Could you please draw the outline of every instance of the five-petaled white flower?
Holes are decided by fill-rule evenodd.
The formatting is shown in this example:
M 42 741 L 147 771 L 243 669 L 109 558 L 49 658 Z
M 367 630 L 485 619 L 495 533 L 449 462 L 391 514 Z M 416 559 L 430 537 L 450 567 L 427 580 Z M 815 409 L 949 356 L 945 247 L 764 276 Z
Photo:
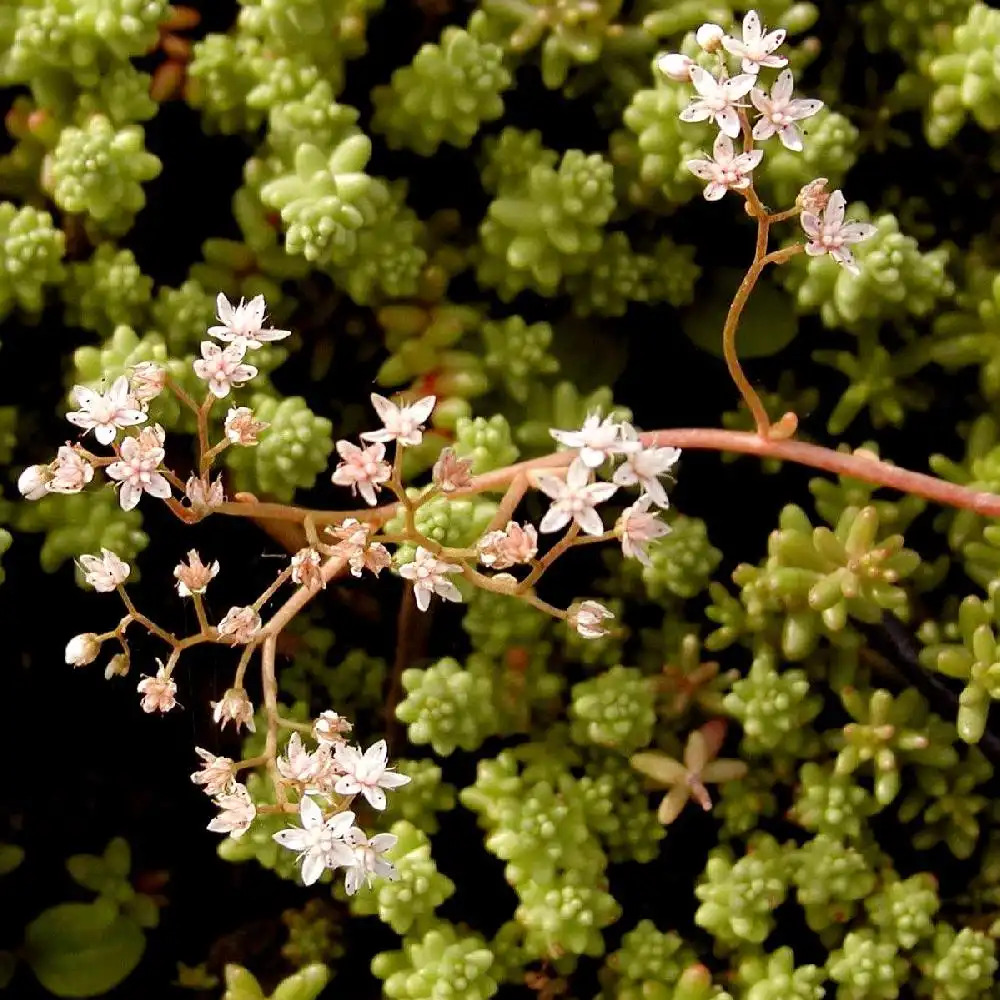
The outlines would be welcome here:
M 108 445 L 114 440 L 118 429 L 144 422 L 148 418 L 131 392 L 128 377 L 120 376 L 114 382 L 109 390 L 103 394 L 81 385 L 73 386 L 72 395 L 79 409 L 66 414 L 66 419 L 71 423 L 86 430 L 93 430 L 96 438 L 102 445 Z
M 346 836 L 353 853 L 353 858 L 345 873 L 345 889 L 348 895 L 355 895 L 363 882 L 370 888 L 377 875 L 394 881 L 398 876 L 393 864 L 381 857 L 395 846 L 397 838 L 394 834 L 380 833 L 368 839 L 361 830 L 355 827 Z
M 207 829 L 212 832 L 227 833 L 234 839 L 238 839 L 245 834 L 256 816 L 256 807 L 244 785 L 233 780 L 223 792 L 215 797 L 215 802 L 221 813 L 208 824 Z
M 92 479 L 94 475 L 94 467 L 71 446 L 65 445 L 58 448 L 57 457 L 50 470 L 51 476 L 47 483 L 47 489 L 51 492 L 68 494 L 80 492 Z
M 768 95 L 763 89 L 755 87 L 751 92 L 751 100 L 761 115 L 753 128 L 753 139 L 763 141 L 777 134 L 783 145 L 790 150 L 799 151 L 803 148 L 803 136 L 795 123 L 816 114 L 823 107 L 823 102 L 815 99 L 797 99 L 792 97 L 794 82 L 791 70 L 785 69 L 779 74 Z
M 293 732 L 288 742 L 284 756 L 277 757 L 276 764 L 279 774 L 288 781 L 306 786 L 319 787 L 317 779 L 323 779 L 321 784 L 326 784 L 325 780 L 332 765 L 329 744 L 321 744 L 316 751 L 309 751 L 304 745 L 299 733 Z
M 130 567 L 113 552 L 103 547 L 100 556 L 84 554 L 79 557 L 78 563 L 84 574 L 85 581 L 97 591 L 103 593 L 112 592 L 127 579 L 130 573 Z
M 615 618 L 614 614 L 600 603 L 592 600 L 585 600 L 572 606 L 569 610 L 567 620 L 570 626 L 575 629 L 581 637 L 591 639 L 600 638 L 608 634 L 608 629 L 604 627 L 603 621 Z
M 596 536 L 602 534 L 604 528 L 600 517 L 595 509 L 596 505 L 609 499 L 617 490 L 616 484 L 602 482 L 590 482 L 591 471 L 579 458 L 571 464 L 564 479 L 552 476 L 542 476 L 538 478 L 538 488 L 553 500 L 552 504 L 539 525 L 539 530 L 544 533 L 559 530 L 574 520 L 585 533 Z
M 414 584 L 414 596 L 419 610 L 427 611 L 431 596 L 435 594 L 443 599 L 458 603 L 462 601 L 461 593 L 452 581 L 448 580 L 448 574 L 462 573 L 462 566 L 436 558 L 428 549 L 418 545 L 414 560 L 402 566 L 399 570 L 401 576 Z
M 235 778 L 234 762 L 231 758 L 215 755 L 197 746 L 194 751 L 203 759 L 199 770 L 191 774 L 191 781 L 196 784 L 202 785 L 205 793 L 211 796 L 215 796 L 226 791 Z
M 232 387 L 238 387 L 256 376 L 258 372 L 256 367 L 242 363 L 247 348 L 245 341 L 237 340 L 223 348 L 213 342 L 205 341 L 201 343 L 202 358 L 194 360 L 193 365 L 196 376 L 208 382 L 209 391 L 219 399 L 228 396 Z
M 362 753 L 359 748 L 343 743 L 334 747 L 334 761 L 343 773 L 333 788 L 337 795 L 354 795 L 360 793 L 374 809 L 381 810 L 386 807 L 386 797 L 384 789 L 394 789 L 410 782 L 410 777 L 387 769 L 387 745 L 385 740 L 379 740 Z
M 110 464 L 106 470 L 108 477 L 120 483 L 119 501 L 123 510 L 131 510 L 138 504 L 143 492 L 160 499 L 166 499 L 172 494 L 168 480 L 157 470 L 166 455 L 160 443 L 162 439 L 152 427 L 145 430 L 137 437 L 125 437 L 119 448 L 119 460 Z
M 700 179 L 708 182 L 703 192 L 704 198 L 709 201 L 720 200 L 728 190 L 742 190 L 749 187 L 751 173 L 760 162 L 763 156 L 763 151 L 758 149 L 736 155 L 732 141 L 726 134 L 720 132 L 713 143 L 713 159 L 693 159 L 686 162 L 687 169 Z
M 659 477 L 666 474 L 676 463 L 682 454 L 679 448 L 667 446 L 643 448 L 633 430 L 630 446 L 624 462 L 616 470 L 613 476 L 614 482 L 621 486 L 641 485 L 643 490 L 657 506 L 664 508 L 669 507 L 669 500 Z
M 811 256 L 819 256 L 828 253 L 849 272 L 855 274 L 859 272 L 849 245 L 863 241 L 876 233 L 876 227 L 869 223 L 858 222 L 845 224 L 846 199 L 841 191 L 837 190 L 831 194 L 822 216 L 804 211 L 801 215 L 801 224 L 809 239 L 805 246 L 805 252 Z
M 346 440 L 338 440 L 335 447 L 342 460 L 332 474 L 332 482 L 337 485 L 351 488 L 353 493 L 359 493 L 369 505 L 374 506 L 377 502 L 376 493 L 391 476 L 392 472 L 390 464 L 384 460 L 385 452 L 385 443 L 378 442 L 362 448 Z
M 750 10 L 745 16 L 743 22 L 742 41 L 727 35 L 722 38 L 722 44 L 726 51 L 741 58 L 743 73 L 756 74 L 761 67 L 780 68 L 787 64 L 787 58 L 773 54 L 784 41 L 787 33 L 784 28 L 766 32 L 756 11 Z
M 737 108 L 739 99 L 747 95 L 756 81 L 755 76 L 747 73 L 720 81 L 707 71 L 694 64 L 690 70 L 690 78 L 699 95 L 680 114 L 681 121 L 696 122 L 712 120 L 725 135 L 734 138 L 740 134 L 741 126 Z
M 418 446 L 422 439 L 422 425 L 430 415 L 436 402 L 436 396 L 426 396 L 409 405 L 398 406 L 382 396 L 372 392 L 371 402 L 383 424 L 383 428 L 375 431 L 365 432 L 360 435 L 363 440 L 383 443 L 394 441 L 403 446 Z
M 609 416 L 602 420 L 597 413 L 591 413 L 586 417 L 582 426 L 578 431 L 570 431 L 554 429 L 550 430 L 550 434 L 557 442 L 571 448 L 579 448 L 579 459 L 589 468 L 598 468 L 609 457 L 621 451 L 621 432 L 622 424 Z
M 260 348 L 263 343 L 284 339 L 290 335 L 290 331 L 274 329 L 262 329 L 266 308 L 263 295 L 258 295 L 245 304 L 243 298 L 235 307 L 221 291 L 217 297 L 217 317 L 221 325 L 209 327 L 208 333 L 223 342 L 240 343 L 251 349 Z
M 645 565 L 650 565 L 650 558 L 647 551 L 647 545 L 652 541 L 669 533 L 671 529 L 654 513 L 648 512 L 653 499 L 647 494 L 643 494 L 636 502 L 625 510 L 620 519 L 622 553 L 628 558 L 635 558 Z
M 324 822 L 322 810 L 310 796 L 303 796 L 299 804 L 299 815 L 301 827 L 281 829 L 272 836 L 279 845 L 299 853 L 302 881 L 307 886 L 315 883 L 326 868 L 347 867 L 355 863 L 354 853 L 344 839 L 353 826 L 355 817 L 352 811 L 339 812 Z

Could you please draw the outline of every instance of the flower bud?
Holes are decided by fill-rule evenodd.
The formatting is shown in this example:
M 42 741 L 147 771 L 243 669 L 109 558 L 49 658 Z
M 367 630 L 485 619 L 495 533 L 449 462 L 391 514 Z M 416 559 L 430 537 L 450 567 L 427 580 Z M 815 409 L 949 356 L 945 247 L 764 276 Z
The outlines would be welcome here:
M 47 466 L 35 465 L 26 468 L 18 478 L 18 488 L 23 497 L 28 500 L 37 500 L 48 494 L 48 484 L 51 478 L 51 473 Z
M 723 28 L 719 25 L 711 22 L 703 23 L 697 30 L 696 35 L 697 44 L 705 51 L 709 53 L 714 53 L 720 48 L 725 32 Z
M 75 667 L 86 666 L 95 660 L 101 650 L 102 642 L 95 633 L 83 633 L 72 638 L 67 645 L 65 651 L 65 662 Z
M 656 59 L 654 65 L 657 71 L 667 78 L 676 82 L 690 82 L 690 69 L 696 64 L 688 57 L 680 53 L 662 53 Z
M 803 211 L 816 215 L 822 213 L 829 201 L 830 195 L 826 188 L 828 180 L 822 177 L 811 181 L 801 188 L 796 199 L 796 205 Z
M 132 368 L 129 383 L 132 396 L 142 405 L 147 404 L 161 393 L 165 387 L 167 374 L 166 369 L 157 363 L 147 361 L 139 363 Z
M 129 657 L 124 653 L 118 653 L 112 657 L 105 669 L 105 679 L 109 680 L 113 677 L 118 676 L 123 677 L 127 675 L 130 665 Z

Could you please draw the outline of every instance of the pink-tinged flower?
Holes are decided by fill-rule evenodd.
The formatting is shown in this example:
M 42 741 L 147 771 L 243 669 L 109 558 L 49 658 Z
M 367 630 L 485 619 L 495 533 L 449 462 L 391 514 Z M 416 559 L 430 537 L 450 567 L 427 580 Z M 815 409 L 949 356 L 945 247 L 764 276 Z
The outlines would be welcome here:
M 400 575 L 413 583 L 416 602 L 420 611 L 427 611 L 431 596 L 435 594 L 446 600 L 458 603 L 462 601 L 461 593 L 452 581 L 448 580 L 448 575 L 462 573 L 462 567 L 437 558 L 422 546 L 418 546 L 414 560 L 399 568 Z
M 589 468 L 597 468 L 608 458 L 621 450 L 622 432 L 622 423 L 608 416 L 602 420 L 598 414 L 592 413 L 586 417 L 579 431 L 550 430 L 551 436 L 558 442 L 566 447 L 579 449 L 579 460 Z
M 165 387 L 167 378 L 167 371 L 163 366 L 154 362 L 146 361 L 137 364 L 131 368 L 129 380 L 130 390 L 133 397 L 141 406 L 145 406 L 162 392 Z
M 849 246 L 871 237 L 877 230 L 873 224 L 856 222 L 845 224 L 846 201 L 842 192 L 838 190 L 831 194 L 822 216 L 804 211 L 801 215 L 801 224 L 809 239 L 805 246 L 805 252 L 811 256 L 819 256 L 828 253 L 849 272 L 857 275 L 859 271 Z
M 701 180 L 708 182 L 703 192 L 704 198 L 709 201 L 720 200 L 728 190 L 742 190 L 749 187 L 751 174 L 763 157 L 763 150 L 757 149 L 747 153 L 735 154 L 733 144 L 729 137 L 720 132 L 713 144 L 713 159 L 693 159 L 686 162 L 687 169 Z
M 471 459 L 458 457 L 453 448 L 444 448 L 432 469 L 432 480 L 443 492 L 447 493 L 470 486 L 471 481 Z
M 426 396 L 409 405 L 398 406 L 379 394 L 371 393 L 371 402 L 384 426 L 381 430 L 365 432 L 360 435 L 363 440 L 383 443 L 395 441 L 402 446 L 418 446 L 422 439 L 422 425 L 430 415 L 436 402 L 436 396 Z
M 345 742 L 344 736 L 353 729 L 353 725 L 350 721 L 331 710 L 325 710 L 316 720 L 313 727 L 313 736 L 318 742 L 335 746 Z
M 380 833 L 369 839 L 356 827 L 348 832 L 347 839 L 353 853 L 352 862 L 345 873 L 345 889 L 348 895 L 354 895 L 364 882 L 370 889 L 376 877 L 383 877 L 393 881 L 397 878 L 398 874 L 393 864 L 382 856 L 394 847 L 397 841 L 397 836 L 386 833 Z
M 246 787 L 241 783 L 233 781 L 224 792 L 215 796 L 215 802 L 221 813 L 208 824 L 207 829 L 212 832 L 229 834 L 233 839 L 238 839 L 246 833 L 256 816 L 256 808 Z
M 737 109 L 739 99 L 747 95 L 755 83 L 755 77 L 750 74 L 743 74 L 720 81 L 707 71 L 695 65 L 690 68 L 691 81 L 699 95 L 680 114 L 681 121 L 698 122 L 712 120 L 725 135 L 734 138 L 740 134 L 741 126 Z
M 57 457 L 50 469 L 50 477 L 47 487 L 50 492 L 66 494 L 79 493 L 94 477 L 94 467 L 71 446 L 66 445 L 58 448 Z
M 231 688 L 225 691 L 221 700 L 212 704 L 214 722 L 224 729 L 228 722 L 232 721 L 237 733 L 243 725 L 251 732 L 255 732 L 254 709 L 252 704 L 245 691 L 241 688 Z
M 48 485 L 52 478 L 52 473 L 49 466 L 33 465 L 24 469 L 18 479 L 17 488 L 25 500 L 38 500 L 48 494 Z
M 234 761 L 228 757 L 216 756 L 202 748 L 196 747 L 195 751 L 202 759 L 200 770 L 191 774 L 191 782 L 203 786 L 204 793 L 214 797 L 226 791 L 235 779 Z
M 359 493 L 369 505 L 374 506 L 377 502 L 376 493 L 391 476 L 392 470 L 390 464 L 384 460 L 386 446 L 382 443 L 376 443 L 363 448 L 344 440 L 338 440 L 335 447 L 342 460 L 332 474 L 332 482 L 339 486 L 350 487 L 355 494 Z
M 830 194 L 826 189 L 828 178 L 820 177 L 809 182 L 800 189 L 796 199 L 796 204 L 802 211 L 817 214 L 821 213 L 829 202 Z
M 624 461 L 615 472 L 613 478 L 614 482 L 621 486 L 631 486 L 639 484 L 657 506 L 664 508 L 669 507 L 669 500 L 659 477 L 668 473 L 680 458 L 681 450 L 670 446 L 643 448 L 636 436 L 630 443 L 631 447 Z
M 377 576 L 391 564 L 391 555 L 382 543 L 369 543 L 369 537 L 372 527 L 353 518 L 348 518 L 338 525 L 329 529 L 329 533 L 340 540 L 334 548 L 333 553 L 339 557 L 347 559 L 353 576 L 360 578 L 364 570 L 368 570 Z
M 86 666 L 94 661 L 99 654 L 103 643 L 95 633 L 84 633 L 73 637 L 66 646 L 65 653 L 65 662 L 74 667 Z
M 257 611 L 251 606 L 234 606 L 218 624 L 217 629 L 219 636 L 235 644 L 243 644 L 251 642 L 256 636 L 261 627 L 261 618 Z
M 409 783 L 410 777 L 387 769 L 387 745 L 385 740 L 379 740 L 362 753 L 360 749 L 344 743 L 334 747 L 334 759 L 342 774 L 334 787 L 335 793 L 341 795 L 355 795 L 360 793 L 374 809 L 381 810 L 386 807 L 386 797 L 384 789 L 393 789 Z
M 624 511 L 620 519 L 621 537 L 621 545 L 623 553 L 627 558 L 635 558 L 645 565 L 650 565 L 650 559 L 647 552 L 647 545 L 652 541 L 669 533 L 671 529 L 654 513 L 650 513 L 649 508 L 653 498 L 644 493 L 635 503 Z
M 504 569 L 516 565 L 530 562 L 537 555 L 537 531 L 532 524 L 521 525 L 511 520 L 504 529 L 487 533 L 479 541 L 477 545 L 479 560 L 482 564 L 494 569 Z
M 314 590 L 325 588 L 326 584 L 322 574 L 322 559 L 319 552 L 315 549 L 310 547 L 304 547 L 294 554 L 291 560 L 291 578 L 293 583 Z
M 665 77 L 675 82 L 688 82 L 690 78 L 690 70 L 695 64 L 692 59 L 681 53 L 673 52 L 669 53 L 660 53 L 655 62 L 655 67 Z
M 217 297 L 217 317 L 221 325 L 209 327 L 208 334 L 224 342 L 241 343 L 247 348 L 258 349 L 265 343 L 284 339 L 290 335 L 290 331 L 274 329 L 262 329 L 266 310 L 266 305 L 263 295 L 257 295 L 245 304 L 243 298 L 235 307 L 221 291 Z
M 598 602 L 591 600 L 586 600 L 572 606 L 569 610 L 567 622 L 581 637 L 589 639 L 596 639 L 607 635 L 609 630 L 604 626 L 603 621 L 615 618 L 613 613 Z
M 105 593 L 112 592 L 127 579 L 130 573 L 130 567 L 114 553 L 103 547 L 100 556 L 85 554 L 79 557 L 78 564 L 84 575 L 85 581 L 98 592 Z
M 168 480 L 157 470 L 165 455 L 163 448 L 155 443 L 158 439 L 154 432 L 145 436 L 124 438 L 119 448 L 119 460 L 110 464 L 106 470 L 108 477 L 120 483 L 119 501 L 123 510 L 131 510 L 138 504 L 143 492 L 162 500 L 171 496 L 171 489 Z
M 803 140 L 801 132 L 795 123 L 816 114 L 823 106 L 823 101 L 812 99 L 792 99 L 794 82 L 791 70 L 785 69 L 778 76 L 768 96 L 764 90 L 755 87 L 751 92 L 751 100 L 761 115 L 753 128 L 753 139 L 763 141 L 777 134 L 783 145 L 790 150 L 799 151 L 803 148 Z
M 194 509 L 208 509 L 222 504 L 225 500 L 221 477 L 220 475 L 206 487 L 206 482 L 199 477 L 191 476 L 185 486 L 185 495 Z
M 144 422 L 147 418 L 140 408 L 136 399 L 132 396 L 128 379 L 124 376 L 119 376 L 106 394 L 102 394 L 81 385 L 73 386 L 72 395 L 79 409 L 66 414 L 67 421 L 87 431 L 93 430 L 96 438 L 102 445 L 108 445 L 115 439 L 118 429 Z
M 585 533 L 596 536 L 602 534 L 604 528 L 600 517 L 595 508 L 597 504 L 606 501 L 616 492 L 618 486 L 604 482 L 590 483 L 591 472 L 581 460 L 577 459 L 570 466 L 564 479 L 552 476 L 542 476 L 538 478 L 538 488 L 553 500 L 552 504 L 539 525 L 539 530 L 544 533 L 558 531 L 574 520 Z
M 228 411 L 224 426 L 224 431 L 229 442 L 233 444 L 247 447 L 258 445 L 258 434 L 271 425 L 266 422 L 255 420 L 252 409 L 248 407 L 235 407 Z
M 209 566 L 203 563 L 198 552 L 193 549 L 189 550 L 187 563 L 181 562 L 175 567 L 173 574 L 177 581 L 178 594 L 182 597 L 187 597 L 197 594 L 203 594 L 209 583 L 219 573 L 220 565 L 218 561 L 213 561 Z
M 208 382 L 209 391 L 219 399 L 229 395 L 231 389 L 239 386 L 256 376 L 258 372 L 256 367 L 242 363 L 246 350 L 246 343 L 237 341 L 223 348 L 209 340 L 201 343 L 202 358 L 194 360 L 193 365 L 196 376 Z
M 322 744 L 314 753 L 306 749 L 298 732 L 293 732 L 286 747 L 285 754 L 276 758 L 276 765 L 279 772 L 287 781 L 306 786 L 322 787 L 328 784 L 327 777 L 330 773 L 332 765 L 331 753 L 329 745 Z
M 275 833 L 272 838 L 281 846 L 299 853 L 302 882 L 307 886 L 314 884 L 326 869 L 349 866 L 354 863 L 353 851 L 343 840 L 353 825 L 355 817 L 352 811 L 339 812 L 324 822 L 322 811 L 312 798 L 304 795 L 299 804 L 300 827 L 286 828 Z
M 766 32 L 756 11 L 752 10 L 745 15 L 743 22 L 742 41 L 727 35 L 722 38 L 721 42 L 726 51 L 741 58 L 743 73 L 756 75 L 761 67 L 780 68 L 787 64 L 787 58 L 773 54 L 785 40 L 786 31 L 782 29 Z
M 137 686 L 137 691 L 142 695 L 141 704 L 142 710 L 147 713 L 160 712 L 165 713 L 171 710 L 176 704 L 175 696 L 177 689 L 176 684 L 167 672 L 166 668 L 161 662 L 155 677 L 145 676 Z

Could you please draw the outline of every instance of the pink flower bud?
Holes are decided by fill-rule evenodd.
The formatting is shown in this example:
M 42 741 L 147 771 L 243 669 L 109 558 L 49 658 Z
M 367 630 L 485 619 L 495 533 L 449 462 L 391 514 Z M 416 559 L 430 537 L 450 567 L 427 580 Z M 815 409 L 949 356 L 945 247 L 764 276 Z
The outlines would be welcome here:
M 75 667 L 81 667 L 92 663 L 100 653 L 102 642 L 95 633 L 83 633 L 72 638 L 67 645 L 65 651 L 65 662 Z
M 130 663 L 128 655 L 124 653 L 119 653 L 112 657 L 105 669 L 105 679 L 108 680 L 115 676 L 125 677 L 129 671 Z
M 255 732 L 254 713 L 253 706 L 245 692 L 242 688 L 231 688 L 226 691 L 220 701 L 213 703 L 213 720 L 223 728 L 229 721 L 233 721 L 237 731 L 244 725 L 251 732 Z
M 586 600 L 572 606 L 569 611 L 567 622 L 584 638 L 593 639 L 600 638 L 608 634 L 608 630 L 603 624 L 603 620 L 614 619 L 614 614 L 598 602 L 590 600 Z

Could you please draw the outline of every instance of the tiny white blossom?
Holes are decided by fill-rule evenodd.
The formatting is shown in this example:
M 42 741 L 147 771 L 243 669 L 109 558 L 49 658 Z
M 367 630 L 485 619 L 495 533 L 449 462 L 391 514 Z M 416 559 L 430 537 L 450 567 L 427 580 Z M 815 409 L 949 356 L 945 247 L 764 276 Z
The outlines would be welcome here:
M 385 443 L 378 442 L 363 448 L 343 439 L 336 442 L 336 449 L 342 460 L 336 468 L 332 476 L 332 482 L 339 486 L 350 487 L 353 493 L 359 493 L 371 507 L 377 503 L 377 492 L 385 482 L 391 478 L 392 470 L 390 463 L 384 460 L 385 452 Z
M 321 809 L 312 798 L 304 795 L 299 804 L 300 827 L 287 828 L 274 833 L 273 838 L 278 844 L 299 854 L 302 881 L 307 886 L 315 883 L 326 868 L 346 867 L 355 864 L 354 852 L 343 840 L 353 826 L 355 817 L 352 811 L 343 811 L 324 821 Z
M 216 796 L 215 801 L 221 813 L 206 826 L 209 831 L 228 834 L 234 839 L 239 839 L 247 832 L 256 815 L 256 808 L 245 785 L 233 780 L 222 793 Z
M 372 393 L 371 402 L 384 426 L 381 430 L 365 432 L 360 435 L 363 440 L 384 443 L 395 441 L 401 446 L 418 446 L 422 439 L 422 425 L 430 415 L 436 402 L 436 396 L 426 396 L 409 405 L 398 406 L 380 395 Z
M 742 41 L 727 35 L 721 39 L 722 46 L 731 54 L 741 58 L 743 73 L 756 74 L 761 67 L 780 68 L 787 64 L 787 58 L 773 54 L 784 41 L 787 33 L 782 29 L 766 32 L 756 11 L 751 10 L 744 17 L 742 28 Z
M 52 472 L 48 466 L 38 465 L 33 465 L 24 469 L 18 479 L 17 488 L 25 500 L 38 500 L 47 495 L 49 482 L 52 478 Z
M 598 602 L 591 600 L 586 600 L 572 606 L 569 610 L 567 621 L 577 632 L 582 638 L 593 639 L 600 638 L 608 634 L 608 629 L 604 627 L 603 621 L 615 618 L 613 613 Z
M 803 149 L 803 140 L 801 132 L 795 123 L 816 114 L 823 107 L 823 102 L 815 99 L 796 99 L 792 97 L 794 82 L 791 70 L 785 69 L 778 75 L 769 95 L 763 89 L 755 87 L 751 92 L 751 100 L 761 115 L 753 128 L 753 138 L 762 142 L 777 134 L 783 145 L 790 150 L 799 151 Z
M 394 789 L 410 782 L 410 777 L 387 768 L 387 745 L 385 740 L 379 740 L 363 752 L 358 748 L 344 743 L 334 747 L 334 760 L 343 773 L 333 789 L 338 795 L 349 795 L 362 794 L 373 808 L 381 810 L 386 807 L 385 789 Z
M 709 201 L 720 200 L 728 190 L 742 190 L 749 187 L 751 174 L 763 157 L 763 151 L 758 148 L 747 153 L 736 154 L 731 139 L 725 134 L 720 132 L 713 143 L 713 159 L 693 159 L 686 162 L 687 169 L 701 180 L 708 182 L 703 192 L 704 198 Z
M 326 784 L 325 780 L 331 768 L 330 748 L 328 744 L 321 744 L 316 751 L 312 752 L 306 749 L 298 732 L 293 732 L 288 742 L 284 755 L 277 758 L 276 765 L 279 772 L 286 780 L 308 786 L 318 787 L 318 784 Z
M 197 746 L 194 751 L 203 759 L 199 770 L 190 775 L 191 781 L 196 784 L 202 785 L 205 793 L 213 797 L 226 791 L 235 778 L 234 762 L 231 758 L 215 755 Z
M 448 574 L 462 573 L 461 566 L 436 558 L 430 551 L 418 545 L 414 560 L 401 567 L 399 571 L 402 577 L 412 582 L 414 586 L 414 595 L 418 608 L 426 612 L 432 595 L 436 595 L 446 600 L 458 603 L 462 601 L 461 593 L 452 581 L 448 579 Z
M 579 459 L 575 459 L 570 466 L 564 479 L 552 476 L 539 476 L 538 488 L 553 500 L 552 504 L 539 525 L 539 531 L 545 533 L 560 530 L 572 520 L 586 533 L 594 536 L 602 534 L 604 528 L 600 517 L 595 508 L 597 504 L 606 501 L 617 491 L 617 485 L 604 482 L 590 483 L 591 470 Z
M 621 435 L 622 423 L 609 416 L 602 420 L 597 413 L 591 413 L 586 417 L 582 426 L 578 431 L 570 431 L 553 429 L 549 432 L 555 440 L 567 447 L 579 449 L 579 459 L 589 468 L 598 468 L 609 457 L 621 451 Z
M 221 291 L 217 297 L 217 315 L 220 325 L 209 327 L 208 334 L 224 342 L 241 343 L 250 349 L 260 348 L 265 343 L 280 340 L 290 336 L 290 331 L 274 329 L 262 329 L 266 308 L 263 295 L 257 295 L 245 304 L 243 298 L 235 307 Z
M 162 500 L 172 496 L 169 481 L 157 470 L 166 454 L 158 442 L 161 438 L 155 433 L 155 429 L 148 429 L 150 433 L 145 430 L 137 437 L 125 437 L 119 448 L 119 460 L 110 464 L 106 470 L 108 477 L 120 483 L 119 501 L 123 510 L 131 510 L 138 504 L 143 492 Z
M 668 446 L 643 448 L 636 436 L 631 443 L 632 447 L 625 460 L 614 473 L 613 481 L 620 486 L 632 486 L 638 484 L 657 506 L 664 508 L 669 507 L 669 500 L 659 477 L 668 473 L 679 460 L 681 453 L 680 449 Z
M 96 439 L 103 445 L 108 445 L 115 439 L 118 429 L 144 422 L 147 418 L 132 395 L 127 376 L 121 376 L 116 379 L 107 393 L 102 394 L 81 385 L 73 386 L 72 395 L 79 409 L 67 413 L 66 419 L 71 423 L 86 430 L 93 430 Z
M 645 565 L 650 565 L 650 559 L 647 550 L 648 543 L 669 533 L 671 529 L 654 513 L 648 512 L 653 499 L 647 494 L 643 494 L 635 503 L 624 511 L 620 519 L 622 551 L 626 558 L 635 558 Z
M 94 471 L 92 464 L 80 455 L 78 451 L 69 445 L 58 448 L 57 457 L 50 470 L 51 477 L 47 485 L 48 492 L 66 494 L 78 493 L 93 479 Z
M 398 874 L 393 864 L 384 859 L 383 855 L 394 847 L 398 839 L 394 834 L 380 833 L 369 839 L 356 827 L 348 832 L 347 839 L 353 854 L 352 861 L 345 873 L 345 889 L 348 895 L 355 895 L 363 882 L 370 888 L 377 876 L 395 880 Z
M 849 245 L 868 239 L 876 232 L 876 227 L 869 223 L 858 222 L 845 224 L 846 199 L 841 191 L 837 190 L 831 194 L 822 216 L 804 211 L 801 215 L 801 224 L 809 239 L 805 246 L 805 252 L 811 256 L 819 256 L 828 253 L 847 270 L 855 275 L 859 272 Z
M 690 68 L 691 81 L 699 95 L 680 114 L 681 121 L 698 122 L 712 120 L 723 133 L 731 138 L 736 138 L 740 133 L 741 127 L 737 109 L 739 99 L 747 95 L 756 82 L 752 74 L 743 74 L 724 80 L 719 80 L 705 70 L 695 65 Z
M 84 554 L 79 557 L 78 563 L 84 574 L 85 581 L 97 591 L 103 593 L 112 592 L 128 578 L 130 571 L 130 567 L 114 553 L 103 547 L 100 556 Z
M 228 396 L 232 388 L 238 387 L 256 376 L 259 370 L 255 367 L 242 362 L 247 349 L 245 341 L 237 340 L 223 348 L 209 340 L 201 343 L 202 358 L 194 360 L 193 365 L 196 376 L 208 382 L 209 391 L 219 399 Z

